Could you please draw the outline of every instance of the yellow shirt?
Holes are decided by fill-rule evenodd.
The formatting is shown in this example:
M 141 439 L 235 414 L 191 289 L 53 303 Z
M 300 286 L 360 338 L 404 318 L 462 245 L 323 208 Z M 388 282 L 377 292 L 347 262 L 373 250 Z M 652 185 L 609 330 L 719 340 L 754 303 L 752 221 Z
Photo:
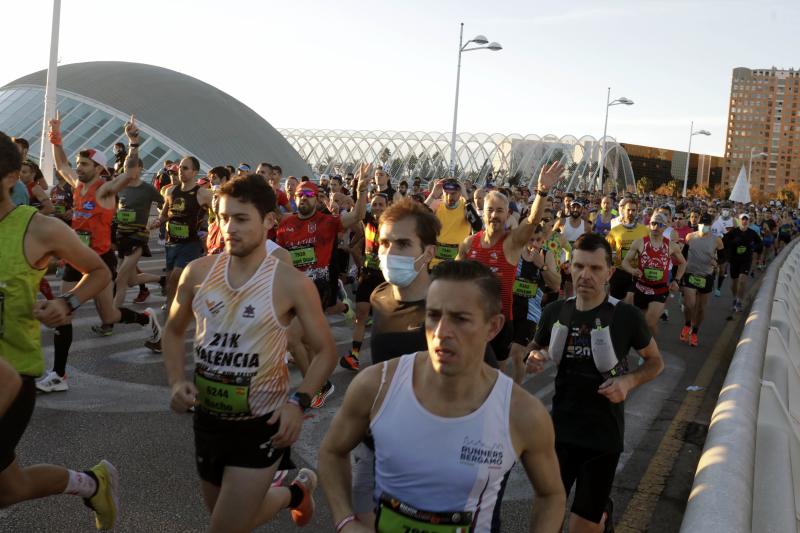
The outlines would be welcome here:
M 471 231 L 470 225 L 466 218 L 465 207 L 465 199 L 459 198 L 457 206 L 451 209 L 446 206 L 444 201 L 441 202 L 435 212 L 436 217 L 442 223 L 442 228 L 438 236 L 435 259 L 432 262 L 432 266 L 446 259 L 455 259 L 460 243 L 470 235 Z
M 614 253 L 614 262 L 615 266 L 620 266 L 622 260 L 630 249 L 633 241 L 648 235 L 649 230 L 646 226 L 637 223 L 634 227 L 628 228 L 622 224 L 612 227 L 606 238 L 611 246 Z

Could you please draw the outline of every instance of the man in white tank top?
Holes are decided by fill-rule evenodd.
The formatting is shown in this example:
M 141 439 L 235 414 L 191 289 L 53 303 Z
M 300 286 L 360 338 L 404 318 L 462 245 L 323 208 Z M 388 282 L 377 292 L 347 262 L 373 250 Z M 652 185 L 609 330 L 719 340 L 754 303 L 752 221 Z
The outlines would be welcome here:
M 269 488 L 279 464 L 289 465 L 289 446 L 297 440 L 313 392 L 321 388 L 336 366 L 335 343 L 318 302 L 313 282 L 286 262 L 267 252 L 266 235 L 275 222 L 275 193 L 260 177 L 254 175 L 233 179 L 220 189 L 219 218 L 225 241 L 225 252 L 192 261 L 183 272 L 162 341 L 169 384 L 172 389 L 171 407 L 179 413 L 195 407 L 194 426 L 196 459 L 204 500 L 211 514 L 210 532 L 249 531 L 272 519 L 281 509 L 290 508 L 293 522 L 301 526 L 308 524 L 314 512 L 313 492 L 317 483 L 316 473 L 302 468 L 291 486 Z M 316 354 L 303 381 L 295 393 L 289 395 L 289 377 L 285 357 L 288 325 L 295 316 L 306 330 L 305 340 Z M 196 322 L 194 349 L 195 370 L 193 380 L 185 379 L 185 332 L 193 318 Z
M 332 422 L 319 452 L 320 474 L 338 533 L 425 531 L 436 522 L 436 531 L 482 533 L 499 532 L 501 499 L 510 469 L 521 460 L 536 494 L 529 531 L 557 531 L 562 521 L 565 495 L 559 476 L 552 423 L 542 403 L 503 374 L 482 362 L 486 345 L 502 328 L 504 320 L 501 310 L 499 282 L 486 265 L 473 261 L 447 261 L 435 266 L 427 295 L 425 327 L 428 349 L 366 368 L 350 383 L 343 404 Z M 370 430 L 375 444 L 375 485 L 376 525 L 359 523 L 352 509 L 349 454 Z

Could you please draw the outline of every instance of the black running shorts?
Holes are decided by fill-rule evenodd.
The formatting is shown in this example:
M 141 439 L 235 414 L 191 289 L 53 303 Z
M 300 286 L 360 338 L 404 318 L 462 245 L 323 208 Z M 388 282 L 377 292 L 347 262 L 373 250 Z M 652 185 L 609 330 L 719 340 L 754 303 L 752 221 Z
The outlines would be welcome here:
M 513 342 L 526 347 L 533 339 L 537 326 L 536 322 L 527 319 L 526 314 L 516 315 L 513 321 Z
M 600 522 L 606 507 L 611 491 L 620 453 L 594 450 L 573 445 L 556 442 L 555 447 L 558 458 L 562 482 L 568 495 L 573 485 L 577 483 L 574 500 L 571 508 L 571 512 L 589 521 L 596 523 Z
M 693 274 L 686 272 L 681 281 L 681 285 L 686 288 L 695 290 L 700 294 L 707 294 L 711 292 L 714 286 L 715 277 L 713 273 L 706 276 Z
M 661 294 L 651 295 L 644 294 L 634 287 L 634 295 L 633 302 L 636 307 L 643 311 L 647 310 L 651 302 L 665 303 L 669 294 L 668 291 Z
M 152 257 L 152 255 L 147 242 L 133 237 L 129 234 L 118 233 L 117 238 L 117 253 L 120 260 L 127 256 L 132 255 L 137 248 L 142 248 L 142 257 Z
M 633 287 L 634 285 L 632 275 L 618 267 L 617 266 L 609 282 L 610 294 L 613 297 L 619 300 L 624 300 L 628 292 L 633 292 Z
M 361 271 L 358 278 L 358 284 L 356 292 L 356 303 L 370 303 L 370 296 L 376 287 L 385 281 L 381 271 L 365 267 Z
M 22 386 L 15 399 L 0 420 L 0 472 L 4 471 L 15 459 L 15 449 L 27 426 L 34 410 L 36 391 L 34 378 L 27 376 L 22 376 Z
M 741 275 L 749 275 L 751 269 L 752 257 L 753 256 L 749 256 L 745 259 L 741 260 L 733 260 L 729 262 L 729 267 L 730 275 L 732 279 L 737 279 Z
M 99 256 L 107 266 L 111 272 L 112 280 L 116 279 L 117 258 L 113 250 L 109 250 L 109 251 Z M 81 280 L 83 276 L 83 274 L 68 263 L 66 263 L 62 280 L 65 282 L 77 282 Z
M 510 356 L 510 346 L 514 338 L 514 329 L 512 321 L 506 320 L 501 330 L 489 343 L 493 350 L 497 361 L 504 361 Z
M 194 418 L 195 449 L 196 463 L 199 475 L 202 480 L 217 486 L 221 485 L 225 466 L 259 469 L 269 468 L 277 462 L 282 461 L 279 469 L 288 469 L 292 467 L 288 448 L 274 449 L 271 445 L 271 439 L 279 431 L 279 424 L 270 425 L 266 424 L 272 414 L 244 421 L 228 421 L 198 410 Z

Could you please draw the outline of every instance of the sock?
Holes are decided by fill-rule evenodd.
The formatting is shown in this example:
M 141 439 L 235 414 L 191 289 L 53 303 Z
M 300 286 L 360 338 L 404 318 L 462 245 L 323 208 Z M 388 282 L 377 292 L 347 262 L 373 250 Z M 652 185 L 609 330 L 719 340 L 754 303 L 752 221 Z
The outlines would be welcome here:
M 125 324 L 130 324 L 134 323 L 142 326 L 146 326 L 149 322 L 149 318 L 147 314 L 136 312 L 127 308 L 119 308 L 120 313 L 121 317 L 119 322 Z
M 148 290 L 145 284 L 139 284 L 139 290 L 143 292 Z
M 76 495 L 86 499 L 93 497 L 96 494 L 98 486 L 97 480 L 95 476 L 92 472 L 79 472 L 72 470 L 68 470 L 69 479 L 64 494 Z
M 355 339 L 352 343 L 352 349 L 351 351 L 353 355 L 358 356 L 359 352 L 362 345 L 362 341 L 355 341 Z
M 721 290 L 725 276 L 723 275 L 719 275 L 718 278 L 717 286 L 717 290 Z
M 288 488 L 291 494 L 290 501 L 288 507 L 290 509 L 298 507 L 303 500 L 304 494 L 301 488 L 296 484 L 292 483 Z
M 71 324 L 56 327 L 54 337 L 54 360 L 53 371 L 62 377 L 65 375 L 65 369 L 73 335 L 73 329 Z
M 158 282 L 160 286 L 164 287 L 166 284 L 166 276 L 161 276 Z

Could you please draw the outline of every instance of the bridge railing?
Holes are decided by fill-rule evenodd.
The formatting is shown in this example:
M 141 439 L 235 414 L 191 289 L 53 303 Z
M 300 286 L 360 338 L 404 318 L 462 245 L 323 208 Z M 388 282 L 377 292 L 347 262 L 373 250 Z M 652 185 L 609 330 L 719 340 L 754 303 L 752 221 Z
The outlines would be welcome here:
M 796 239 L 772 262 L 765 273 L 743 330 L 712 416 L 703 452 L 699 462 L 681 528 L 682 533 L 713 531 L 731 533 L 756 532 L 798 532 L 800 521 L 800 248 Z

